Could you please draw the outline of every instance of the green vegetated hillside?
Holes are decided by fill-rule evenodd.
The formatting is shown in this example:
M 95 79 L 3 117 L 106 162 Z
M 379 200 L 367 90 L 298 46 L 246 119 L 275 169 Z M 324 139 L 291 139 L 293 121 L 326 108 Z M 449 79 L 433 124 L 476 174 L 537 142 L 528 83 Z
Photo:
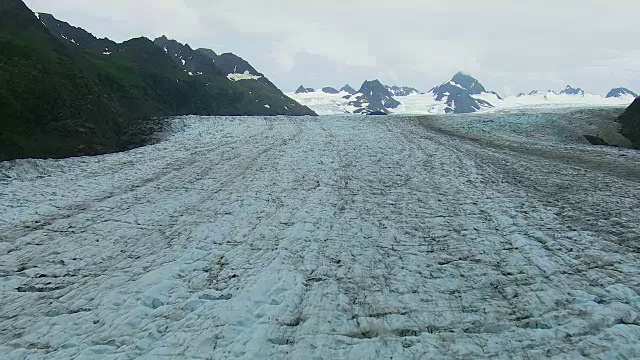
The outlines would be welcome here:
M 21 0 L 1 0 L 0 5 L 0 160 L 29 157 L 60 157 L 96 154 L 125 150 L 144 144 L 154 129 L 154 118 L 185 114 L 208 115 L 314 115 L 311 110 L 284 96 L 275 86 L 266 89 L 247 80 L 231 81 L 223 71 L 214 67 L 209 74 L 195 75 L 185 70 L 163 49 L 147 38 L 137 38 L 118 44 L 107 39 L 97 39 L 84 30 L 72 27 L 46 15 L 39 20 Z M 79 39 L 69 38 L 67 32 Z

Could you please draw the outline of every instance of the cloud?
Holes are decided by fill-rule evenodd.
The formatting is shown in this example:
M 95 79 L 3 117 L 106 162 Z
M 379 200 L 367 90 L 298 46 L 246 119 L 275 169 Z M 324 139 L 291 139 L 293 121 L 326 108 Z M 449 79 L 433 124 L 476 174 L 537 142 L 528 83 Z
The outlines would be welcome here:
M 626 86 L 639 90 L 639 46 L 635 45 L 636 17 L 640 9 L 640 3 L 632 0 L 541 0 L 526 2 L 508 0 L 478 1 L 473 0 L 443 1 L 396 0 L 392 2 L 325 0 L 316 2 L 292 0 L 246 0 L 224 1 L 186 0 L 128 1 L 66 0 L 48 1 L 28 0 L 27 4 L 37 11 L 51 12 L 60 18 L 93 32 L 120 41 L 139 35 L 153 37 L 164 34 L 197 47 L 210 47 L 218 51 L 232 51 L 247 59 L 285 90 L 291 90 L 301 83 L 316 87 L 352 82 L 354 86 L 366 79 L 380 77 L 382 81 L 417 87 L 424 90 L 444 81 L 456 71 L 463 70 L 476 76 L 488 87 L 509 93 L 524 92 L 534 88 L 545 89 L 569 82 L 593 92 L 603 93 L 613 86 Z

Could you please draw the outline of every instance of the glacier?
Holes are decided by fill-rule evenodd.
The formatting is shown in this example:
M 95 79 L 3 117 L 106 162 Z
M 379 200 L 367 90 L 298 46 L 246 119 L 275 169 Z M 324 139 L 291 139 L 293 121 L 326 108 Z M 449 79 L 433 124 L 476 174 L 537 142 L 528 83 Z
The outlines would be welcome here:
M 618 148 L 589 146 L 573 130 L 592 121 L 563 109 L 548 113 L 513 109 L 481 114 L 416 117 L 259 117 L 177 118 L 158 144 L 115 154 L 59 160 L 18 160 L 0 164 L 0 359 L 386 359 L 640 358 L 640 182 L 640 152 Z

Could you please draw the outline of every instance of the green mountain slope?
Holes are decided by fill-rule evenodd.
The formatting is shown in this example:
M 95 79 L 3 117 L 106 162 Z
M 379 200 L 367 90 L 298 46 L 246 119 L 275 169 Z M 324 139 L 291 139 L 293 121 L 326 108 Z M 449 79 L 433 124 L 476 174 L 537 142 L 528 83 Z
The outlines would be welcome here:
M 52 32 L 19 0 L 1 0 L 0 5 L 0 160 L 29 157 L 60 157 L 97 154 L 124 150 L 144 144 L 153 129 L 151 118 L 185 114 L 212 115 L 242 115 L 257 114 L 272 115 L 278 112 L 266 113 L 263 104 L 247 101 L 249 90 L 229 80 L 221 73 L 215 83 L 205 81 L 182 70 L 162 49 L 146 38 L 133 39 L 118 45 L 106 39 L 101 39 L 86 47 L 82 42 L 91 43 L 92 36 L 80 39 L 73 43 Z M 300 107 L 299 112 L 290 115 L 314 114 L 310 109 Z M 105 44 L 109 46 L 110 55 L 103 55 Z

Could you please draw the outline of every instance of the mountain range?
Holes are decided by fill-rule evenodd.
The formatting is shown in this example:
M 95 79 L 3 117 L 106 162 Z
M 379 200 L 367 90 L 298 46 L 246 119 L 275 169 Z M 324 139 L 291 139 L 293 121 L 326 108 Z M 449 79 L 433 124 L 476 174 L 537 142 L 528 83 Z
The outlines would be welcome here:
M 529 92 L 503 98 L 497 92 L 486 89 L 476 78 L 459 71 L 448 80 L 424 93 L 412 87 L 383 85 L 379 80 L 365 81 L 360 90 L 356 91 L 348 85 L 340 89 L 339 93 L 322 91 L 317 92 L 312 88 L 300 87 L 296 93 L 289 95 L 300 103 L 308 106 L 321 115 L 350 113 L 357 114 L 383 113 L 388 114 L 462 114 L 508 107 L 559 105 L 566 106 L 605 105 L 626 106 L 633 101 L 637 94 L 627 88 L 614 88 L 605 96 L 592 94 L 580 88 L 575 88 L 569 85 L 557 92 L 551 90 L 545 91 L 533 90 Z M 371 87 L 374 82 L 377 86 Z
M 185 114 L 208 115 L 316 115 L 313 111 L 286 96 L 263 75 L 241 58 L 232 54 L 217 55 L 214 51 L 206 49 L 195 50 L 163 37 L 155 41 L 142 37 L 118 43 L 106 38 L 99 39 L 87 31 L 58 20 L 51 14 L 35 14 L 20 0 L 1 0 L 0 5 L 0 160 L 27 157 L 58 157 L 99 154 L 129 149 L 147 142 L 159 122 L 152 119 Z

